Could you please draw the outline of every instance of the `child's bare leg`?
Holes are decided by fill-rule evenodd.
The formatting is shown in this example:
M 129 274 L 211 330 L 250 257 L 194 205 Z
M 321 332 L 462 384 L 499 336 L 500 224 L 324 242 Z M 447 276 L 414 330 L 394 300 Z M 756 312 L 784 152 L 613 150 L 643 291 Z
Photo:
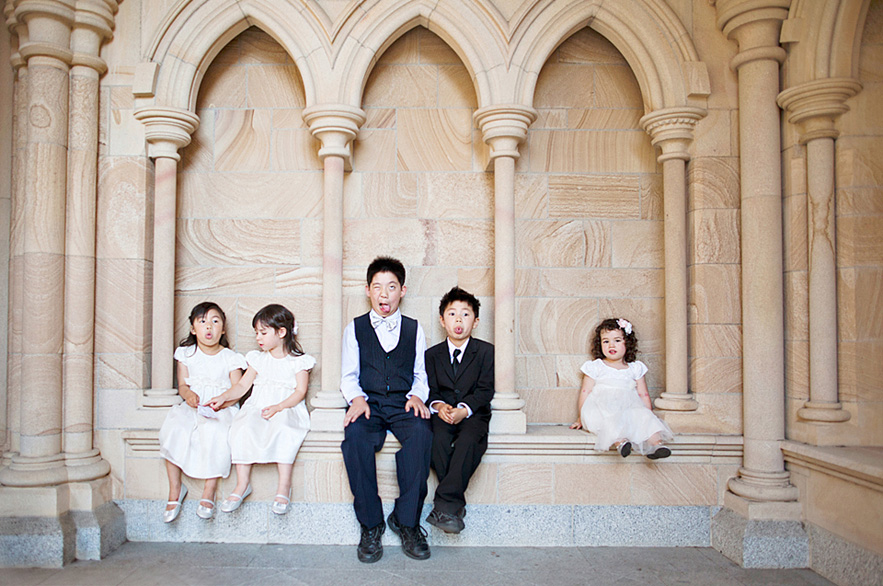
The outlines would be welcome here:
M 210 501 L 214 501 L 219 478 L 210 478 L 205 480 L 204 488 L 201 499 Z
M 166 465 L 169 483 L 169 496 L 168 501 L 175 501 L 179 498 L 182 484 L 182 473 L 181 469 L 171 462 L 166 459 Z M 173 510 L 176 505 L 174 504 L 167 505 L 166 510 Z
M 647 440 L 649 445 L 654 447 L 660 444 L 661 442 L 661 436 L 660 432 L 656 432 Z
M 233 491 L 234 494 L 243 495 L 250 483 L 250 475 L 252 464 L 236 464 L 237 483 Z
M 288 497 L 291 486 L 291 478 L 293 467 L 293 463 L 291 464 L 277 463 L 278 475 L 278 481 L 276 494 Z M 284 504 L 288 501 L 281 498 L 276 498 L 275 501 Z

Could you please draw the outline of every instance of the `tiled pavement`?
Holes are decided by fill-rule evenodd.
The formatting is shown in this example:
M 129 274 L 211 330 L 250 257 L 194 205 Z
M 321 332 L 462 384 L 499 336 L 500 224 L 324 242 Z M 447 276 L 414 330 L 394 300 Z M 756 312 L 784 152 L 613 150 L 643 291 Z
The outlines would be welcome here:
M 554 585 L 633 585 L 666 586 L 747 585 L 818 586 L 832 584 L 809 569 L 783 570 L 742 569 L 711 548 L 509 547 L 433 547 L 430 560 L 418 561 L 407 558 L 397 546 L 386 546 L 383 559 L 373 565 L 360 564 L 354 546 L 166 543 L 128 542 L 100 562 L 75 562 L 62 569 L 28 569 L 0 568 L 0 584 L 5 586 L 56 585 L 83 585 L 172 586 L 192 584 L 222 585 L 231 584 L 266 585 L 287 584 L 329 585 L 333 584 L 424 585 L 460 586 L 469 584 L 514 586 L 531 584 Z

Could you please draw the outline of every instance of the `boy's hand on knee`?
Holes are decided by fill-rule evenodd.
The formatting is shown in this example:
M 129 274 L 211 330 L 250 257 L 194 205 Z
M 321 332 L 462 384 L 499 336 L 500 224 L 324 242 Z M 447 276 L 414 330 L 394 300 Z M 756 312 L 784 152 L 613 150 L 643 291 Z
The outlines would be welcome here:
M 412 395 L 405 404 L 405 411 L 407 412 L 413 409 L 414 415 L 426 419 L 430 419 L 430 413 L 429 409 L 419 397 Z
M 355 397 L 352 402 L 346 413 L 344 421 L 344 428 L 354 421 L 364 414 L 366 419 L 370 419 L 370 409 L 364 397 Z

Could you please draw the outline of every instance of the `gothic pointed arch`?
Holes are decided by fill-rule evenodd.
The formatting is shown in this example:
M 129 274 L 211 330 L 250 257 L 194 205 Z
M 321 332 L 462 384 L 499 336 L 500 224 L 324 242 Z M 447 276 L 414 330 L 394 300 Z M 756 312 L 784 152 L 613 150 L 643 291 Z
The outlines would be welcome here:
M 169 13 L 169 17 L 160 27 L 144 58 L 136 77 L 134 91 L 141 107 L 157 106 L 194 112 L 201 81 L 210 64 L 224 46 L 244 30 L 252 26 L 258 27 L 275 39 L 294 60 L 302 77 L 307 105 L 313 104 L 316 100 L 317 82 L 314 72 L 318 67 L 329 66 L 325 57 L 329 52 L 328 20 L 319 18 L 316 12 L 302 10 L 292 4 L 261 0 L 242 2 L 234 0 L 208 0 L 200 3 L 182 1 Z
M 646 113 L 685 107 L 704 107 L 710 88 L 706 66 L 700 59 L 687 31 L 674 12 L 661 0 L 623 0 L 614 2 L 590 1 L 567 3 L 539 2 L 522 18 L 513 34 L 514 45 L 509 62 L 520 65 L 515 73 L 514 100 L 519 103 L 531 103 L 538 75 L 543 65 L 558 45 L 579 29 L 588 26 L 606 37 L 624 56 L 637 78 Z

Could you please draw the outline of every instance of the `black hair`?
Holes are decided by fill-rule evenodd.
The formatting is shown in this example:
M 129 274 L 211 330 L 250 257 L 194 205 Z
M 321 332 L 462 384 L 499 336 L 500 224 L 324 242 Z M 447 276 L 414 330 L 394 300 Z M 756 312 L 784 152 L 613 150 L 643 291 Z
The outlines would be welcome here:
M 592 357 L 596 359 L 603 359 L 604 355 L 601 346 L 601 333 L 607 331 L 622 331 L 626 349 L 624 360 L 627 363 L 635 362 L 638 350 L 637 345 L 638 341 L 633 328 L 631 333 L 627 333 L 618 323 L 618 318 L 610 318 L 602 321 L 595 329 L 594 336 L 592 342 Z
M 386 256 L 378 256 L 370 263 L 367 269 L 367 284 L 370 285 L 374 276 L 378 273 L 383 272 L 389 272 L 395 275 L 398 280 L 400 286 L 404 286 L 406 273 L 404 266 L 400 261 L 394 258 Z
M 226 327 L 226 316 L 223 310 L 215 302 L 204 301 L 193 307 L 188 319 L 191 326 L 199 319 L 206 315 L 209 311 L 214 310 L 219 313 L 225 329 Z M 196 335 L 192 332 L 178 344 L 183 347 L 192 346 L 198 343 Z M 229 349 L 229 343 L 225 332 L 220 336 L 219 344 L 224 347 Z
M 286 333 L 283 339 L 283 344 L 286 354 L 297 356 L 303 355 L 304 353 L 298 341 L 294 332 L 295 324 L 295 318 L 291 311 L 279 304 L 270 304 L 259 310 L 255 315 L 252 321 L 252 326 L 256 328 L 260 324 L 278 331 L 278 330 L 285 327 Z
M 450 304 L 456 301 L 460 301 L 465 302 L 470 305 L 475 317 L 479 318 L 480 301 L 474 295 L 456 285 L 442 297 L 439 307 L 439 315 L 444 316 L 445 311 Z

